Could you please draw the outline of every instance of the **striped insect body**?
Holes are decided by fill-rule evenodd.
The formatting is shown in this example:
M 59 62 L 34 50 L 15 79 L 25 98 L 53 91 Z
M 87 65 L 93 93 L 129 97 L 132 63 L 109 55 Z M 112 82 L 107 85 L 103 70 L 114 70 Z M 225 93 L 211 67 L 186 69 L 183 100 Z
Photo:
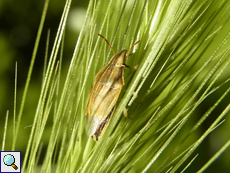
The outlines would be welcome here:
M 92 89 L 89 95 L 85 112 L 86 118 L 86 129 L 88 134 L 96 141 L 100 140 L 106 130 L 113 115 L 115 111 L 117 106 L 117 102 L 123 86 L 124 84 L 124 69 L 126 60 L 132 49 L 139 41 L 131 47 L 127 55 L 127 50 L 123 50 L 113 56 L 109 62 L 96 74 L 94 84 Z M 114 51 L 106 39 L 101 35 L 100 35 L 108 44 L 114 53 Z

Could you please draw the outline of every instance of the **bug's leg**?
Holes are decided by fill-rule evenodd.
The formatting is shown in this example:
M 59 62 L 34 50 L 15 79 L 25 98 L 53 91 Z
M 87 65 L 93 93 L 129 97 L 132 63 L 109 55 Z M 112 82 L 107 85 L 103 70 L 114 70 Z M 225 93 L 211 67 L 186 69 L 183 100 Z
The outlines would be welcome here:
M 133 66 L 135 67 L 131 67 L 127 65 L 124 67 L 127 67 L 131 69 L 128 74 L 128 75 L 132 75 L 137 69 L 139 65 Z
M 122 64 L 122 67 L 132 68 L 126 64 Z
M 124 116 L 127 118 L 132 119 L 132 118 L 128 116 L 127 110 L 126 107 L 123 111 Z
M 126 66 L 130 69 L 127 75 L 125 75 L 126 81 L 126 83 L 129 83 L 131 79 L 131 78 L 138 67 L 138 65 L 136 65 L 136 66 L 132 68 L 133 67 Z

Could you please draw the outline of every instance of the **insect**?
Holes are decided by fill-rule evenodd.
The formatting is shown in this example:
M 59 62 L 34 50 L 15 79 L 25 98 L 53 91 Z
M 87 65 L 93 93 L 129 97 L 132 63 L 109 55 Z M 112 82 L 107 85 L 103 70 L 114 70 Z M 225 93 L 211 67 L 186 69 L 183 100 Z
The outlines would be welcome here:
M 139 41 L 133 44 L 126 56 L 127 50 L 122 50 L 116 55 L 112 47 L 109 43 L 103 36 L 99 34 L 99 36 L 103 38 L 107 43 L 113 51 L 114 55 L 108 63 L 96 74 L 94 84 L 92 89 L 89 95 L 85 112 L 86 118 L 86 129 L 89 135 L 96 141 L 100 140 L 108 126 L 111 119 L 115 111 L 117 106 L 117 102 L 123 86 L 124 84 L 124 69 L 127 65 L 125 64 L 126 60 L 130 53 L 133 48 Z

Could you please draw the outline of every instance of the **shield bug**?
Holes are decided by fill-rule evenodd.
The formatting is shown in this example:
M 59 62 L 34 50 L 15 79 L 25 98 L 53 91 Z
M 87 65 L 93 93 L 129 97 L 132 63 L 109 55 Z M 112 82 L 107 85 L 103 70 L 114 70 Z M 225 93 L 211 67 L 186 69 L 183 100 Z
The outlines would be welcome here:
M 107 43 L 110 47 L 114 53 L 114 55 L 108 63 L 96 74 L 94 84 L 92 89 L 89 95 L 85 112 L 86 118 L 86 129 L 89 135 L 96 141 L 100 140 L 108 126 L 111 118 L 116 110 L 117 104 L 118 99 L 124 84 L 124 67 L 127 66 L 125 63 L 128 56 L 133 48 L 139 41 L 133 44 L 126 56 L 127 50 L 122 50 L 116 55 L 112 47 L 109 43 L 103 36 L 99 34 Z

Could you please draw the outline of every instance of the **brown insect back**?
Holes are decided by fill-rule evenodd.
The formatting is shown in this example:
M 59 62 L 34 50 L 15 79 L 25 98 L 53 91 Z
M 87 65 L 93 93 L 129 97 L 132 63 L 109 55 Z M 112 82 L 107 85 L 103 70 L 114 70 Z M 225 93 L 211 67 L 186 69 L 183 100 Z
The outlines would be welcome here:
M 103 67 L 96 75 L 94 84 L 89 96 L 87 103 L 85 114 L 87 119 L 86 125 L 86 129 L 89 135 L 97 142 L 103 135 L 108 126 L 112 116 L 116 109 L 117 101 L 119 97 L 121 91 L 124 84 L 124 70 L 127 50 L 123 50 L 118 53 L 114 55 L 108 63 L 108 64 Z M 128 54 L 129 54 L 131 50 L 139 41 L 133 45 Z M 109 44 L 107 40 L 103 36 L 99 35 L 106 40 L 105 41 Z M 112 50 L 114 49 L 109 45 Z

